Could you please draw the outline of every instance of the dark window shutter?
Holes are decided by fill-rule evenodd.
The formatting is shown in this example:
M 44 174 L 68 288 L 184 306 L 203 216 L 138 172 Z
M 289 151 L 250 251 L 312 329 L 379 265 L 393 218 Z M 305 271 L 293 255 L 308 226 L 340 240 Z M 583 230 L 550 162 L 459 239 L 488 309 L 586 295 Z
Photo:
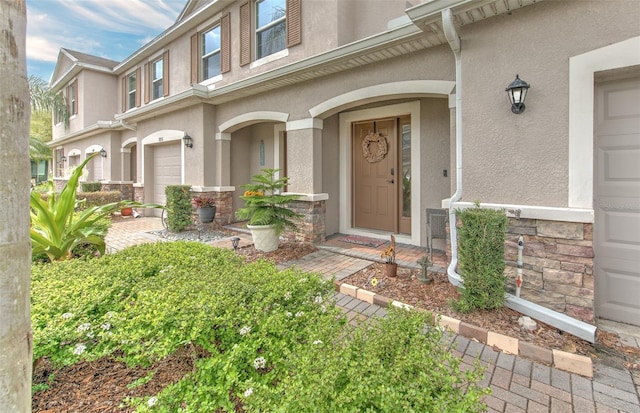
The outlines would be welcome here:
M 122 113 L 126 112 L 127 108 L 128 91 L 127 89 L 128 77 L 129 76 L 125 75 L 122 80 Z
M 199 77 L 199 67 L 200 55 L 198 47 L 198 39 L 200 35 L 198 32 L 191 37 L 191 84 L 198 83 Z
M 135 101 L 135 105 L 136 107 L 140 107 L 141 101 L 141 69 L 138 67 L 136 71 L 136 88 Z
M 220 25 L 221 37 L 221 56 L 220 54 L 221 73 L 226 73 L 231 70 L 230 63 L 230 56 L 231 50 L 230 43 L 230 17 L 229 12 L 221 17 Z
M 287 26 L 286 39 L 286 46 L 289 47 L 297 45 L 301 43 L 302 30 L 301 15 L 301 0 L 286 0 L 286 22 Z
M 248 65 L 251 61 L 251 24 L 250 3 L 248 2 L 240 5 L 240 66 Z
M 145 104 L 149 103 L 150 99 L 151 83 L 150 63 L 145 63 L 144 68 L 145 81 L 144 96 L 144 102 Z
M 74 82 L 74 89 L 73 87 L 75 103 L 74 114 L 78 114 L 79 102 L 79 92 L 78 88 L 79 88 L 78 80 L 76 79 Z
M 163 80 L 162 78 L 163 86 L 163 96 L 166 96 L 165 97 L 169 95 L 169 51 L 165 51 L 163 55 Z

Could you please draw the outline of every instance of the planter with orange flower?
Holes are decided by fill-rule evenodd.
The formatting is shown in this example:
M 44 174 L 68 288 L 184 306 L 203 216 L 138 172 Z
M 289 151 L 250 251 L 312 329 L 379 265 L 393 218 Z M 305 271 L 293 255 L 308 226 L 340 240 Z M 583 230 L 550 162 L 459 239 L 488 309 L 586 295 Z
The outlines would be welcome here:
M 391 244 L 386 250 L 381 253 L 381 258 L 384 259 L 385 265 L 386 275 L 390 277 L 395 277 L 397 274 L 396 251 L 395 239 L 394 235 L 391 235 Z
M 288 177 L 277 178 L 278 169 L 263 169 L 261 174 L 253 175 L 251 183 L 241 186 L 245 192 L 240 198 L 245 201 L 245 206 L 235 212 L 237 219 L 248 221 L 247 226 L 251 231 L 254 242 L 254 246 L 257 250 L 266 252 L 276 250 L 279 245 L 279 236 L 284 229 L 298 230 L 292 219 L 303 217 L 285 206 L 295 200 L 299 199 L 300 195 L 281 193 L 288 183 Z

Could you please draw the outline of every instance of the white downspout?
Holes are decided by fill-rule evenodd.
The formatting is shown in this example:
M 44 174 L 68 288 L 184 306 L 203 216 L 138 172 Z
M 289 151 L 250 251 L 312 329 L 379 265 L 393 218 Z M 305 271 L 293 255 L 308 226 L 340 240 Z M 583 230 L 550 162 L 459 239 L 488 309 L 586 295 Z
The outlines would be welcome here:
M 455 131 L 456 135 L 455 139 L 456 149 L 456 190 L 449 200 L 449 213 L 451 248 L 451 261 L 447 270 L 448 279 L 453 285 L 458 286 L 462 284 L 462 280 L 460 276 L 456 271 L 457 261 L 457 241 L 456 214 L 453 205 L 461 199 L 462 193 L 462 102 L 461 95 L 462 91 L 461 64 L 460 54 L 461 50 L 461 43 L 453 22 L 453 14 L 450 8 L 442 11 L 442 19 L 444 34 L 454 54 L 455 60 L 456 84 L 456 98 Z
M 449 8 L 442 11 L 442 21 L 444 34 L 454 54 L 456 70 L 456 190 L 449 200 L 449 206 L 451 249 L 451 262 L 447 269 L 448 280 L 454 285 L 459 287 L 462 283 L 462 278 L 456 271 L 458 261 L 456 217 L 454 206 L 462 197 L 462 139 L 461 62 L 460 57 L 461 43 L 454 24 L 452 10 Z M 505 295 L 505 306 L 532 317 L 593 343 L 596 338 L 596 327 L 592 325 L 510 294 Z

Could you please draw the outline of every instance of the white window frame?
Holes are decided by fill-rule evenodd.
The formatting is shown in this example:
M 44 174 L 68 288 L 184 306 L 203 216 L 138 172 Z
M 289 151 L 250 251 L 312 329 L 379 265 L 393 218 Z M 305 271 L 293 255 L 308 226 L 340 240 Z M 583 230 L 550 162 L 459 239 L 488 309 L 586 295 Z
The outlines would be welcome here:
M 256 0 L 254 9 L 255 11 L 255 18 L 254 22 L 255 26 L 255 31 L 254 35 L 255 39 L 255 59 L 253 60 L 258 60 L 287 49 L 286 44 L 286 19 L 287 15 L 286 10 L 286 0 L 282 0 L 284 4 L 285 11 L 284 15 L 280 18 L 274 21 L 268 23 L 262 26 L 258 26 L 259 6 L 264 0 Z M 259 48 L 260 43 L 258 40 L 261 33 L 281 23 L 284 22 L 285 29 L 284 36 L 284 40 L 285 44 L 283 49 L 267 54 L 261 55 L 259 54 L 260 46 Z
M 216 25 L 200 33 L 200 41 L 201 46 L 200 50 L 201 72 L 200 74 L 202 81 L 205 81 L 215 77 L 221 74 L 221 67 L 222 63 L 221 58 L 221 24 L 216 24 Z M 218 32 L 218 36 L 219 40 L 218 48 L 210 52 L 205 54 L 205 44 L 206 46 L 205 38 L 206 34 L 215 30 L 219 31 Z M 209 74 L 209 76 L 205 78 L 205 68 L 207 67 L 206 60 L 216 55 L 216 53 L 219 57 L 219 62 L 218 73 L 213 74 Z
M 160 98 L 164 96 L 163 83 L 163 79 L 166 74 L 164 72 L 164 60 L 162 56 L 152 61 L 150 69 L 151 75 L 151 100 L 155 100 Z M 161 69 L 162 75 L 161 77 L 155 78 L 156 72 L 156 65 L 160 65 Z M 160 86 L 158 95 L 156 97 L 156 86 L 155 88 L 157 82 L 159 82 Z
M 127 110 L 131 109 L 136 107 L 136 96 L 138 92 L 137 89 L 137 75 L 136 70 L 130 74 L 126 77 L 127 87 Z M 133 77 L 133 89 L 131 89 L 131 81 Z

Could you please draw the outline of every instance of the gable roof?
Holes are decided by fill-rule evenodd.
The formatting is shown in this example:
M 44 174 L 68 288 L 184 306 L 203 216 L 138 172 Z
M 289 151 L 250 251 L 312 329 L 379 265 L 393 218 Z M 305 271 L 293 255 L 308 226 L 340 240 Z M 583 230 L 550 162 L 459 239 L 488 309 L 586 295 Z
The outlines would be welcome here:
M 55 67 L 50 80 L 51 89 L 55 91 L 59 86 L 64 84 L 83 69 L 98 71 L 112 74 L 114 68 L 119 62 L 112 60 L 91 55 L 69 49 L 61 48 L 58 57 Z
M 177 18 L 176 23 L 180 22 L 182 20 L 196 10 L 205 5 L 212 2 L 214 2 L 217 0 L 188 0 L 185 6 Z

